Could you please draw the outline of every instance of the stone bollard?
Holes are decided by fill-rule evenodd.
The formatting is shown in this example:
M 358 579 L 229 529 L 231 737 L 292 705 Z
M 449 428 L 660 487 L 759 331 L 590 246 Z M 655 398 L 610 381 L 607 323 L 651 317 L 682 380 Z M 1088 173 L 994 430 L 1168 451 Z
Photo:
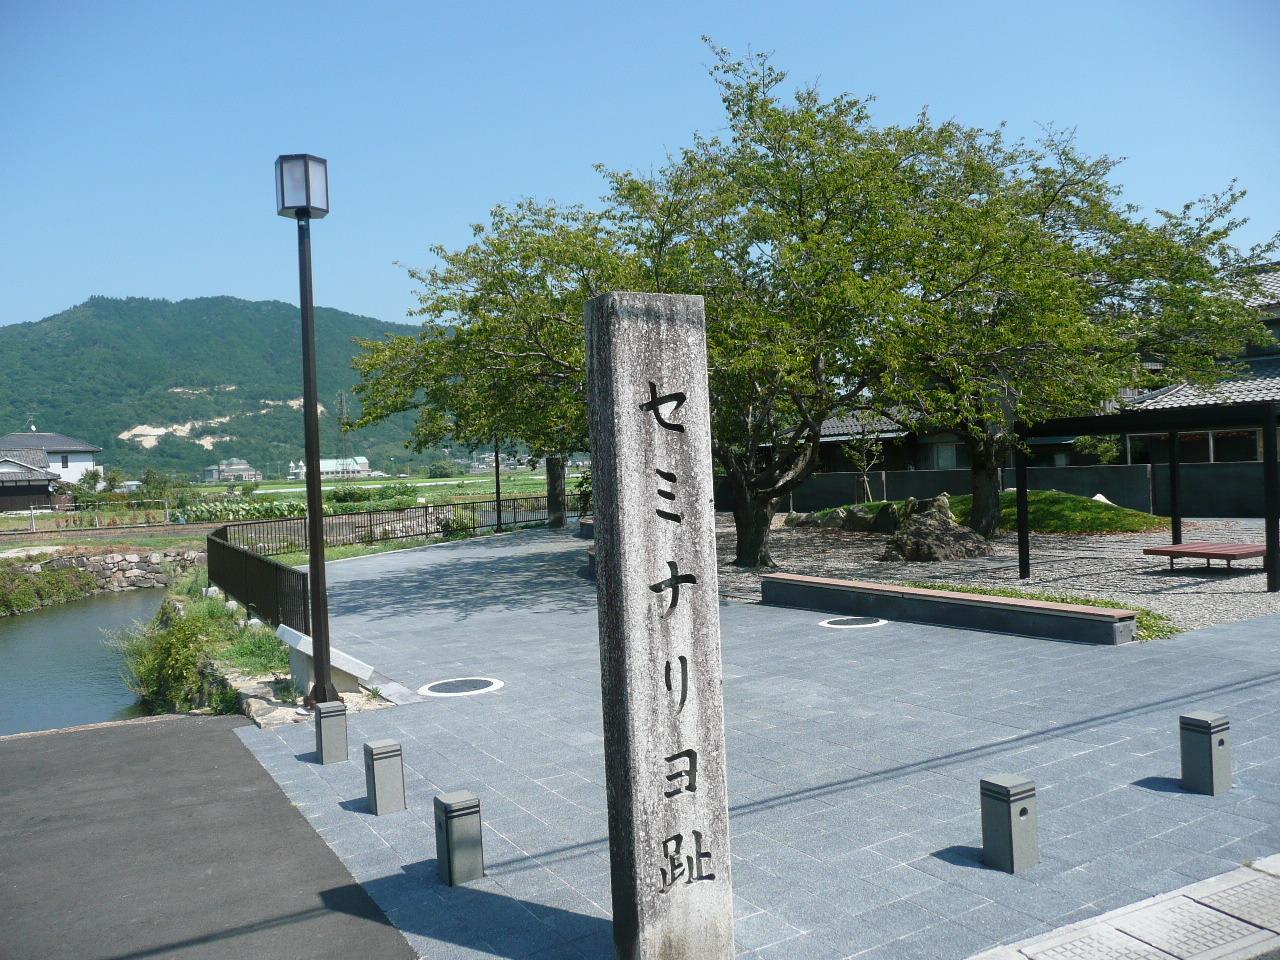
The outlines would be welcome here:
M 316 754 L 321 764 L 327 764 L 348 761 L 348 751 L 345 702 L 339 701 L 316 703 L 315 711 Z
M 981 815 L 983 844 L 983 860 L 987 866 L 1011 873 L 1018 873 L 1039 863 L 1035 790 L 1035 783 L 1019 775 L 997 775 L 980 780 Z
M 437 860 L 440 880 L 451 887 L 484 877 L 483 842 L 479 799 L 466 790 L 439 795 L 434 798 Z
M 1179 716 L 1182 786 L 1188 792 L 1213 796 L 1224 794 L 1230 790 L 1232 777 L 1229 737 L 1229 721 L 1226 715 L 1197 711 Z
M 375 815 L 383 815 L 406 810 L 402 750 L 401 745 L 394 740 L 382 739 L 365 743 L 363 748 L 368 806 Z

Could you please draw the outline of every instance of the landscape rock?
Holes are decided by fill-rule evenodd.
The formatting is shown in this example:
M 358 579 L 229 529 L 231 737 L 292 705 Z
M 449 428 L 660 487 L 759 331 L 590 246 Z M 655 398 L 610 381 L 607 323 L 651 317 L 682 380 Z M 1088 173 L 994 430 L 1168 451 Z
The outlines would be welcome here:
M 875 532 L 892 534 L 896 532 L 899 526 L 898 512 L 893 504 L 885 504 L 875 515 L 872 528 Z
M 861 505 L 846 509 L 841 529 L 852 532 L 868 532 L 874 529 L 876 514 Z
M 936 497 L 919 501 L 908 501 L 904 506 L 905 518 L 900 529 L 890 538 L 880 559 L 884 561 L 902 560 L 924 562 L 983 556 L 990 556 L 994 551 L 990 541 L 958 523 L 949 508 L 949 497 L 944 493 Z
M 821 519 L 819 526 L 823 528 L 830 529 L 841 528 L 844 522 L 845 512 L 842 508 L 836 508 Z

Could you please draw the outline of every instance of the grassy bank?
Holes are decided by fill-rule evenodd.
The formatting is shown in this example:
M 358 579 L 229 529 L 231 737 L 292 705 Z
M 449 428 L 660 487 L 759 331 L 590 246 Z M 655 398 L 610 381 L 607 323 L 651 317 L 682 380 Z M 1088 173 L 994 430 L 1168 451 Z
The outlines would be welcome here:
M 1102 534 L 1157 531 L 1167 529 L 1170 521 L 1166 518 L 1068 493 L 1028 490 L 1028 518 L 1031 532 L 1051 534 Z M 1015 530 L 1017 525 L 1015 492 L 1001 492 L 1001 529 Z M 972 495 L 957 495 L 950 498 L 951 509 L 958 522 L 968 525 L 972 507 Z M 877 501 L 849 506 L 842 509 L 858 507 L 875 512 L 890 502 L 901 508 L 903 501 Z M 818 512 L 819 517 L 829 515 L 835 508 Z
M 49 606 L 83 598 L 92 594 L 96 588 L 95 578 L 87 572 L 76 568 L 50 569 L 34 573 L 23 569 L 29 562 L 13 560 L 0 560 L 0 617 L 25 613 Z
M 903 582 L 905 586 L 927 589 L 956 591 L 981 595 L 1074 604 L 1112 609 L 1130 609 L 1136 612 L 1137 640 L 1146 641 L 1170 637 L 1183 631 L 1166 615 L 1148 609 L 1119 602 L 1062 593 L 1020 590 L 1012 588 L 998 588 L 982 587 L 961 583 L 922 580 Z
M 221 599 L 204 597 L 201 592 L 207 584 L 207 573 L 202 569 L 194 571 L 175 585 L 152 622 L 110 640 L 122 652 L 128 684 L 148 712 L 161 713 L 208 707 L 216 713 L 233 713 L 239 711 L 239 696 L 221 679 L 224 666 L 248 675 L 286 674 L 289 669 L 288 650 L 269 627 L 241 627 Z

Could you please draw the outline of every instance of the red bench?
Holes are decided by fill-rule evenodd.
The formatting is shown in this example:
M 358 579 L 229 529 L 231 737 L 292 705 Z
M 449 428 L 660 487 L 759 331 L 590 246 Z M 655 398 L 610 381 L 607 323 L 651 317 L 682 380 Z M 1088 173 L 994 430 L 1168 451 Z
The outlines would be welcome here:
M 1224 559 L 1229 569 L 1233 560 L 1266 557 L 1266 546 L 1253 544 L 1204 542 L 1192 542 L 1182 544 L 1144 548 L 1144 555 L 1168 556 L 1171 570 L 1176 557 L 1204 558 L 1207 566 L 1211 566 L 1212 559 Z

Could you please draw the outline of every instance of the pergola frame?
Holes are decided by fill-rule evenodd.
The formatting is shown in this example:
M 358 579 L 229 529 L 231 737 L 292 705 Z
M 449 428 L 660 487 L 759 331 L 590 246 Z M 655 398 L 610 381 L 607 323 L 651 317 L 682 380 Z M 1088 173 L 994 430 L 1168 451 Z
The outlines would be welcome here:
M 1232 428 L 1261 429 L 1263 440 L 1262 460 L 1263 468 L 1267 592 L 1280 592 L 1280 466 L 1277 459 L 1277 401 L 1256 402 L 1143 410 L 1127 410 L 1091 416 L 1052 419 L 1030 427 L 1018 427 L 1019 444 L 1015 454 L 1019 572 L 1020 579 L 1030 578 L 1030 557 L 1026 441 L 1033 438 L 1066 435 L 1085 436 L 1140 433 L 1166 433 L 1169 441 L 1169 459 L 1171 538 L 1173 545 L 1182 543 L 1182 515 L 1178 442 L 1180 434 Z

